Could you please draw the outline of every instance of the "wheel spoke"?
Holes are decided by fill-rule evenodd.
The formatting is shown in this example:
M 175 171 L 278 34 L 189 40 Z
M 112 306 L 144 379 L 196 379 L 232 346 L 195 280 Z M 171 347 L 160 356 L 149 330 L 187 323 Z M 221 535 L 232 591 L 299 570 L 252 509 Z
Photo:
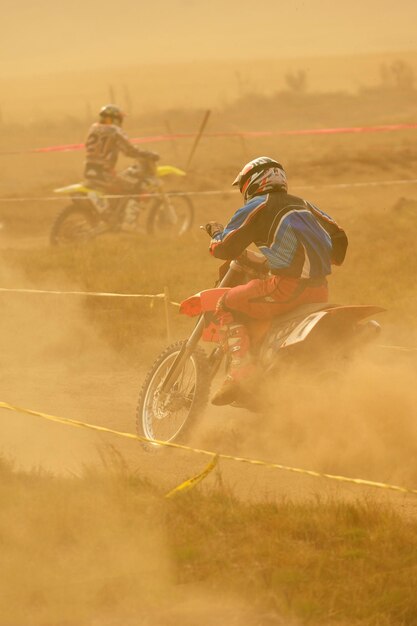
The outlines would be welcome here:
M 179 378 L 170 391 L 164 398 L 158 393 L 167 372 L 177 354 L 171 354 L 170 356 L 155 374 L 147 391 L 145 402 L 144 426 L 146 430 L 146 436 L 151 439 L 165 440 L 168 441 L 173 439 L 179 433 L 187 419 L 193 400 L 187 392 L 188 386 L 194 379 L 194 388 L 195 386 L 197 372 L 192 358 L 185 363 Z M 184 388 L 183 382 L 186 375 L 186 370 L 190 367 L 191 371 L 187 376 L 187 383 Z
M 137 425 L 138 433 L 148 439 L 168 442 L 174 440 L 183 435 L 195 417 L 207 402 L 210 384 L 210 377 L 205 352 L 200 347 L 179 362 L 175 381 L 168 390 L 162 390 L 166 377 L 178 355 L 183 353 L 184 342 L 177 342 L 168 348 L 158 358 L 145 378 L 139 399 L 137 413 Z M 157 446 L 157 444 L 148 444 L 148 446 Z
M 60 245 L 66 245 L 71 243 L 87 241 L 92 235 L 94 228 L 94 219 L 87 211 L 73 207 L 67 211 L 67 213 L 62 215 L 61 221 L 57 221 L 57 225 L 55 234 L 53 237 L 53 243 Z

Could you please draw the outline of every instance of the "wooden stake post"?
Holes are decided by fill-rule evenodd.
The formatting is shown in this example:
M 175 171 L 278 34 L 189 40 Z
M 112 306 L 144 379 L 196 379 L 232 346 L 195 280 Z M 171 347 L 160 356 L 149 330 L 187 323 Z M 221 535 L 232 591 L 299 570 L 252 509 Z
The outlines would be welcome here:
M 195 139 L 189 156 L 187 162 L 185 169 L 188 170 L 200 141 L 211 114 L 211 110 L 207 110 L 204 115 L 200 128 Z
M 165 318 L 166 324 L 166 329 L 168 344 L 169 342 L 170 344 L 172 335 L 171 331 L 170 310 L 169 311 L 170 303 L 170 297 L 169 288 L 166 286 L 164 289 L 165 298 L 164 299 Z

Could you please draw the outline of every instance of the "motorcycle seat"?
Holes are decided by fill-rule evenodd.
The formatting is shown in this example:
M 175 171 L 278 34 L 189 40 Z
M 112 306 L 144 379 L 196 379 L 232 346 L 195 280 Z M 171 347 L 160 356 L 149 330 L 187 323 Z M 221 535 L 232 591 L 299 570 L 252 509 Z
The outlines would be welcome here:
M 326 303 L 322 302 L 323 303 L 312 303 L 301 305 L 286 313 L 274 317 L 273 323 L 281 325 L 290 322 L 299 318 L 304 318 L 313 313 L 320 311 L 327 310 L 335 307 L 339 305 Z

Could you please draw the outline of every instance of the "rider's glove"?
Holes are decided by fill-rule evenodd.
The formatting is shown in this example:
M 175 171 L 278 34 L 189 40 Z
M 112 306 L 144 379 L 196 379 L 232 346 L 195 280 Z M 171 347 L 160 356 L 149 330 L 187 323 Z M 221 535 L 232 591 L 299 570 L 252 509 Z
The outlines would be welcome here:
M 246 249 L 239 257 L 239 259 L 243 264 L 261 274 L 267 274 L 269 271 L 269 266 L 267 261 L 265 257 L 261 254 L 252 250 Z
M 217 234 L 223 231 L 224 230 L 224 226 L 222 224 L 215 221 L 212 221 L 207 223 L 204 227 L 206 231 L 210 236 L 212 238 Z
M 160 159 L 160 155 L 159 154 L 152 151 L 149 151 L 141 150 L 140 155 L 140 157 L 146 159 L 154 161 L 158 161 Z

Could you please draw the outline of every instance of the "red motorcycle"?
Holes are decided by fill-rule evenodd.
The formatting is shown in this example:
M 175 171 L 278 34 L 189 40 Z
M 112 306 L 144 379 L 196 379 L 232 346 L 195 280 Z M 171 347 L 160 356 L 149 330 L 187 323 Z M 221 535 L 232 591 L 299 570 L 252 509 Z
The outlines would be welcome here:
M 189 339 L 171 344 L 156 360 L 149 371 L 142 386 L 137 409 L 137 431 L 140 436 L 153 440 L 171 442 L 179 438 L 183 441 L 196 419 L 200 417 L 208 401 L 211 383 L 226 356 L 226 370 L 228 365 L 228 355 L 220 338 L 218 321 L 215 315 L 216 306 L 220 297 L 231 287 L 266 275 L 259 272 L 259 265 L 251 261 L 248 254 L 244 253 L 240 258 L 227 263 L 216 288 L 205 290 L 183 301 L 180 308 L 181 313 L 198 319 Z M 303 305 L 271 321 L 256 355 L 257 364 L 263 374 L 256 398 L 253 392 L 246 397 L 244 393 L 234 405 L 254 410 L 262 408 L 263 391 L 262 386 L 272 380 L 275 389 L 283 374 L 291 368 L 296 367 L 301 376 L 322 376 L 330 372 L 339 371 L 348 358 L 360 347 L 375 339 L 381 329 L 377 321 L 366 318 L 385 310 L 378 306 L 358 305 L 351 306 L 322 303 Z M 214 345 L 211 351 L 205 351 L 200 345 L 200 340 Z

